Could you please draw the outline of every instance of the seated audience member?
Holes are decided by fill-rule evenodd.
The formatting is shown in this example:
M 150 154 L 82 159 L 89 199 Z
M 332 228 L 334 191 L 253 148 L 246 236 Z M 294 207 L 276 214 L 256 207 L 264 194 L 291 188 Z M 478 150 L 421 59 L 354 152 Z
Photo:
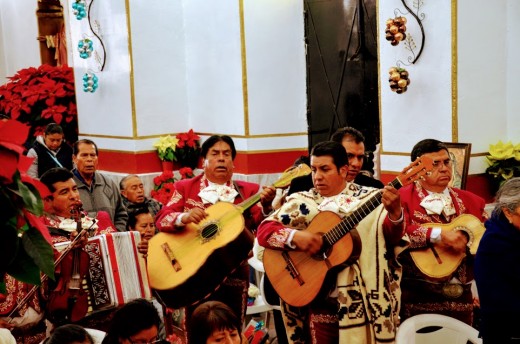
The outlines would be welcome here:
M 247 343 L 241 332 L 242 324 L 234 312 L 224 303 L 217 301 L 208 301 L 196 307 L 189 321 L 189 328 L 195 329 L 189 333 L 188 342 L 191 344 L 216 344 L 220 343 L 235 344 Z
M 146 255 L 148 250 L 148 240 L 152 238 L 156 231 L 155 226 L 155 222 L 153 217 L 148 208 L 144 207 L 140 208 L 136 208 L 129 212 L 129 216 L 127 224 L 127 231 L 138 231 L 141 236 L 141 241 L 138 245 L 138 249 L 140 253 Z
M 331 216 L 333 212 L 342 218 L 351 214 L 366 203 L 370 202 L 377 197 L 381 197 L 382 204 L 364 218 L 357 226 L 357 232 L 363 248 L 359 257 L 351 257 L 348 266 L 340 265 L 330 275 L 330 282 L 324 281 L 323 292 L 317 294 L 306 307 L 293 307 L 281 302 L 287 336 L 290 343 L 362 343 L 391 342 L 395 339 L 398 309 L 400 272 L 394 261 L 393 248 L 400 240 L 404 232 L 401 208 L 398 191 L 390 185 L 381 190 L 375 188 L 365 187 L 347 181 L 348 157 L 344 147 L 337 142 L 327 141 L 316 144 L 311 151 L 311 166 L 314 189 L 291 194 L 282 206 L 262 222 L 258 229 L 257 237 L 260 245 L 273 250 L 291 250 L 302 251 L 311 256 L 318 255 L 326 241 L 320 233 L 308 230 L 314 220 L 321 221 L 317 216 Z M 314 263 L 314 259 L 308 259 L 308 264 Z M 287 293 L 298 293 L 296 289 Z M 289 270 L 286 276 L 292 278 Z M 271 279 L 272 284 L 279 281 Z M 300 262 L 305 259 L 297 257 Z M 319 228 L 325 232 L 327 228 Z M 307 276 L 300 276 L 305 280 Z
M 399 260 L 403 267 L 403 278 L 401 282 L 402 295 L 401 300 L 401 321 L 418 314 L 429 313 L 437 313 L 456 318 L 473 326 L 474 300 L 471 288 L 473 278 L 473 257 L 469 251 L 473 234 L 473 228 L 458 227 L 453 230 L 444 230 L 438 224 L 448 225 L 461 214 L 472 214 L 482 222 L 487 218 L 484 200 L 473 193 L 448 186 L 452 176 L 452 164 L 447 147 L 440 141 L 432 139 L 426 139 L 417 143 L 413 148 L 411 154 L 412 162 L 421 156 L 433 159 L 433 170 L 421 179 L 400 189 L 401 201 L 404 211 L 406 229 L 410 242 L 409 247 L 400 255 Z M 467 253 L 454 272 L 440 279 L 427 276 L 416 264 L 410 254 L 410 250 L 428 249 L 437 245 L 457 253 Z
M 331 141 L 340 143 L 346 151 L 348 156 L 348 166 L 347 181 L 363 186 L 373 187 L 381 189 L 385 185 L 380 181 L 364 174 L 365 173 L 360 173 L 365 159 L 365 148 L 364 141 L 365 139 L 362 133 L 353 127 L 345 127 L 337 130 L 331 137 Z M 308 191 L 313 187 L 311 174 L 306 176 L 298 177 L 293 180 L 289 188 L 289 194 L 301 191 Z
M 126 344 L 149 343 L 155 343 L 160 341 L 159 336 L 159 332 L 161 325 L 161 320 L 157 310 L 151 302 L 144 299 L 136 299 L 124 305 L 116 311 L 102 344 Z
M 479 245 L 475 260 L 475 277 L 480 303 L 480 312 L 481 316 L 480 331 L 484 344 L 504 343 L 520 343 L 520 329 L 519 325 L 520 315 L 520 184 L 520 178 L 512 178 L 504 183 L 498 192 L 495 199 L 496 204 L 490 218 L 485 223 L 486 230 Z
M 28 151 L 27 156 L 34 158 L 32 163 L 27 172 L 28 175 L 34 178 L 39 178 L 45 172 L 51 168 L 56 167 L 62 167 L 70 170 L 73 168 L 72 159 L 72 149 L 69 144 L 65 142 L 63 130 L 61 126 L 55 123 L 49 123 L 46 127 L 43 135 L 37 137 L 32 147 Z
M 122 197 L 115 182 L 97 171 L 98 165 L 98 150 L 96 145 L 92 140 L 82 139 L 73 144 L 73 161 L 76 167 L 72 171 L 78 188 L 83 207 L 91 216 L 95 216 L 95 212 L 106 211 L 110 216 L 111 220 L 115 225 L 118 231 L 126 231 L 127 212 L 123 204 Z
M 261 189 L 259 185 L 243 181 L 233 180 L 233 161 L 236 155 L 236 150 L 232 138 L 225 135 L 213 135 L 202 144 L 201 155 L 204 159 L 203 168 L 203 173 L 193 178 L 181 180 L 175 183 L 175 190 L 170 202 L 156 215 L 156 226 L 161 232 L 181 233 L 189 223 L 198 223 L 208 216 L 205 210 L 217 202 L 226 202 L 237 204 L 254 195 L 260 191 L 260 203 L 253 206 L 244 213 L 245 227 L 252 232 L 272 209 L 271 203 L 275 195 L 275 190 L 271 186 Z M 224 302 L 233 309 L 243 322 L 245 317 L 249 277 L 249 269 L 247 259 L 242 262 L 236 262 L 239 267 L 229 275 L 216 291 L 207 296 L 206 300 L 216 300 Z M 186 310 L 186 317 L 189 319 L 194 306 L 188 306 Z
M 78 325 L 72 324 L 68 324 L 57 327 L 52 333 L 51 336 L 44 341 L 43 344 L 95 344 L 93 339 L 86 329 Z
M 145 197 L 144 190 L 144 186 L 142 181 L 139 176 L 133 174 L 125 177 L 120 181 L 120 190 L 123 197 L 123 203 L 128 212 L 132 211 L 134 209 L 140 207 L 147 207 L 152 215 L 155 216 L 162 206 L 162 204 L 153 198 L 149 198 Z

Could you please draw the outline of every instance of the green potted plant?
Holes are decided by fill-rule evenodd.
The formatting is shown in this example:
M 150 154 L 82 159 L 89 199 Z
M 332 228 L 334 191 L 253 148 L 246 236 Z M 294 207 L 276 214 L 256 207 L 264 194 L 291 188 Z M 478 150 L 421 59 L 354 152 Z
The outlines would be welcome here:
M 511 178 L 520 176 L 520 144 L 514 145 L 511 141 L 504 143 L 500 141 L 494 145 L 490 143 L 489 150 L 489 155 L 486 157 L 488 165 L 486 172 L 490 178 L 493 190 L 495 193 L 504 182 Z
M 161 136 L 153 145 L 157 150 L 157 153 L 160 159 L 163 163 L 163 171 L 173 170 L 173 161 L 177 162 L 182 167 L 189 167 L 193 169 L 198 166 L 200 153 L 200 137 L 191 129 L 187 132 L 178 134 L 174 137 L 170 135 Z

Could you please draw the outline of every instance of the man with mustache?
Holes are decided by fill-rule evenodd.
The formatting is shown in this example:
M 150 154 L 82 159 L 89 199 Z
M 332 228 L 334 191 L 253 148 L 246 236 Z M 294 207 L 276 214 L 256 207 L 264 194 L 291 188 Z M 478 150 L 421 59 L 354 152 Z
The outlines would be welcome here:
M 185 225 L 191 223 L 198 223 L 208 216 L 205 209 L 217 202 L 221 201 L 237 204 L 261 191 L 260 198 L 260 203 L 253 206 L 244 213 L 245 225 L 248 230 L 255 230 L 258 225 L 272 210 L 271 204 L 275 194 L 275 190 L 272 186 L 261 188 L 256 184 L 232 179 L 234 167 L 233 162 L 236 155 L 236 150 L 232 138 L 226 135 L 213 135 L 202 144 L 201 153 L 204 173 L 193 178 L 179 181 L 175 183 L 175 190 L 170 202 L 156 215 L 156 227 L 162 232 L 178 232 L 183 230 Z M 247 297 L 249 273 L 248 262 L 244 261 L 238 269 L 229 276 L 217 290 L 204 300 L 217 300 L 225 303 L 234 310 L 243 322 L 247 305 Z M 194 307 L 190 305 L 187 309 L 186 319 L 189 319 Z
M 73 174 L 65 168 L 52 168 L 41 176 L 40 180 L 49 190 L 50 194 L 44 198 L 44 214 L 41 218 L 42 222 L 49 228 L 53 244 L 73 240 L 77 233 L 77 226 L 71 212 L 77 210 L 82 206 L 76 184 L 73 179 Z M 7 294 L 0 294 L 0 328 L 4 327 L 10 329 L 16 338 L 18 343 L 40 343 L 45 336 L 46 327 L 43 321 L 44 315 L 44 309 L 38 292 L 33 295 L 26 304 L 22 305 L 18 311 L 14 314 L 11 322 L 5 317 L 16 307 L 19 302 L 27 296 L 32 286 L 5 275 Z M 85 216 L 81 217 L 82 227 L 93 231 L 93 235 L 105 234 L 116 231 L 106 212 L 98 212 L 96 219 Z M 45 290 L 46 295 L 51 290 Z M 48 299 L 48 294 L 43 298 Z M 56 277 L 60 277 L 58 271 Z M 81 244 L 86 243 L 82 240 Z
M 121 194 L 123 198 L 123 203 L 128 212 L 139 208 L 146 207 L 153 216 L 155 216 L 161 208 L 162 204 L 153 198 L 149 198 L 145 196 L 144 187 L 143 183 L 140 177 L 134 174 L 132 174 L 124 177 L 120 182 L 120 188 Z
M 72 171 L 74 175 L 74 181 L 76 182 L 84 210 L 88 212 L 93 218 L 98 211 L 106 211 L 115 225 L 118 231 L 126 231 L 126 224 L 128 217 L 127 212 L 123 204 L 123 200 L 116 183 L 97 171 L 98 165 L 98 152 L 97 145 L 92 141 L 87 139 L 83 139 L 76 142 L 73 147 L 73 160 L 75 167 Z
M 358 130 L 352 127 L 344 127 L 336 130 L 332 135 L 330 140 L 340 143 L 346 150 L 348 157 L 348 172 L 346 177 L 347 181 L 361 185 L 381 189 L 385 186 L 382 182 L 361 172 L 365 161 L 365 139 L 362 133 Z M 297 192 L 310 190 L 313 186 L 312 178 L 310 174 L 309 175 L 298 177 L 292 180 L 289 189 L 289 194 Z

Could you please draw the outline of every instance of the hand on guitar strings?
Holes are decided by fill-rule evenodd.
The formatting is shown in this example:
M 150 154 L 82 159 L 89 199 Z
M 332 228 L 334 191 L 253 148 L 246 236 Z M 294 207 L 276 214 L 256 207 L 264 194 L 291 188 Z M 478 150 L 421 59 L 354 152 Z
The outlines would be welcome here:
M 204 209 L 197 208 L 193 208 L 183 216 L 181 222 L 184 224 L 194 223 L 197 224 L 209 215 L 206 213 Z
M 323 239 L 321 234 L 304 231 L 298 231 L 298 229 L 295 233 L 291 243 L 295 246 L 297 250 L 305 252 L 312 256 L 319 253 L 321 249 L 323 244 Z
M 264 186 L 260 194 L 260 202 L 263 208 L 265 214 L 267 214 L 271 212 L 273 208 L 272 207 L 272 203 L 276 195 L 276 189 L 272 186 Z
M 399 193 L 397 189 L 390 185 L 386 185 L 382 191 L 382 196 L 381 200 L 385 208 L 388 212 L 391 220 L 396 221 L 400 219 L 402 214 L 402 210 Z
M 466 234 L 460 230 L 456 230 L 458 231 L 452 230 L 454 231 L 442 231 L 441 236 L 440 244 L 450 250 L 454 252 L 463 252 L 467 249 L 468 238 Z

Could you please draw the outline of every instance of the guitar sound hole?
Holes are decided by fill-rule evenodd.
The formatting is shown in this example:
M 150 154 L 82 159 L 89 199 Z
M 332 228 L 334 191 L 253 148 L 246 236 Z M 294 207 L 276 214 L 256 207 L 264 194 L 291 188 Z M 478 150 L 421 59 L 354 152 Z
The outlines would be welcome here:
M 216 235 L 219 229 L 218 225 L 214 223 L 208 225 L 202 229 L 201 234 L 202 238 L 207 240 L 210 239 Z

